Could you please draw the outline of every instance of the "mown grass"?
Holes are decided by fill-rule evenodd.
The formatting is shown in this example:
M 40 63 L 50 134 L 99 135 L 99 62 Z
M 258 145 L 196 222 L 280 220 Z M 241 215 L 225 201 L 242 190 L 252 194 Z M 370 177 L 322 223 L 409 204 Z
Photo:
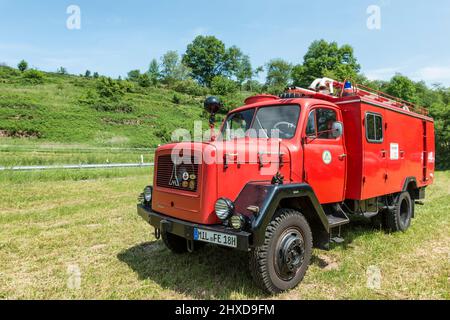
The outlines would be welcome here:
M 313 261 L 303 283 L 296 289 L 275 297 L 268 297 L 255 288 L 247 270 L 246 254 L 209 246 L 196 254 L 177 256 L 172 254 L 152 235 L 152 229 L 135 214 L 136 197 L 143 187 L 151 182 L 150 169 L 124 169 L 113 173 L 107 170 L 56 172 L 37 173 L 33 176 L 20 173 L 0 173 L 0 299 L 156 299 L 188 298 L 199 299 L 209 298 L 254 299 L 449 299 L 450 225 L 450 172 L 437 173 L 436 184 L 429 189 L 426 205 L 417 207 L 417 216 L 407 233 L 387 234 L 362 223 L 344 229 L 345 244 L 333 247 L 329 252 L 315 250 Z M 367 269 L 374 265 L 381 271 L 381 287 L 373 290 L 367 287 Z M 78 290 L 67 286 L 72 274 L 67 270 L 75 266 L 81 272 L 81 285 Z
M 0 146 L 0 166 L 8 167 L 13 166 L 55 165 L 72 164 L 94 164 L 117 163 L 140 163 L 142 159 L 145 162 L 152 162 L 154 157 L 154 153 L 146 150 L 126 151 L 117 152 L 111 149 L 107 149 L 94 151 L 46 150 L 42 151 L 38 150 L 31 151 L 11 151 L 1 150 Z

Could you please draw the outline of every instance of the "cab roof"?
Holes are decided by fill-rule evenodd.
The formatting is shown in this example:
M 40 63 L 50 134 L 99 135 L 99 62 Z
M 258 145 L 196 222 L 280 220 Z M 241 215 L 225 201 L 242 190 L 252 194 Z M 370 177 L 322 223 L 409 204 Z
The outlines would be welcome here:
M 273 99 L 269 99 L 262 101 L 260 101 L 242 106 L 230 111 L 229 114 L 239 112 L 250 109 L 269 106 L 277 106 L 297 104 L 303 107 L 307 107 L 311 105 L 321 104 L 322 105 L 337 106 L 330 102 L 324 100 L 311 98 L 292 98 L 288 99 L 276 98 L 274 97 Z

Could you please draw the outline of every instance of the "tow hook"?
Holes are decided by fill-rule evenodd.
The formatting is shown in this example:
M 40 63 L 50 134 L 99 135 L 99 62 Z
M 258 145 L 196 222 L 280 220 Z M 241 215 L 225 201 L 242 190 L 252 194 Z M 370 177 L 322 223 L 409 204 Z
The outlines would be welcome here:
M 187 249 L 189 253 L 193 253 L 194 251 L 194 240 L 187 240 Z
M 157 241 L 158 240 L 161 238 L 161 230 L 159 228 L 155 228 L 154 235 Z

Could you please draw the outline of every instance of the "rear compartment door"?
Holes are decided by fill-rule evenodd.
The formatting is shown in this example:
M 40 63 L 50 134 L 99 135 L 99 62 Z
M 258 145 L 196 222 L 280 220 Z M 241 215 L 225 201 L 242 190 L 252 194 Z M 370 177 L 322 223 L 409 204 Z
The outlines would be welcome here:
M 363 190 L 362 199 L 367 199 L 383 195 L 386 193 L 386 182 L 388 178 L 387 171 L 387 159 L 389 156 L 389 151 L 386 146 L 385 128 L 386 124 L 385 119 L 385 111 L 381 108 L 368 108 L 362 111 L 364 150 L 364 165 L 362 181 L 363 185 Z

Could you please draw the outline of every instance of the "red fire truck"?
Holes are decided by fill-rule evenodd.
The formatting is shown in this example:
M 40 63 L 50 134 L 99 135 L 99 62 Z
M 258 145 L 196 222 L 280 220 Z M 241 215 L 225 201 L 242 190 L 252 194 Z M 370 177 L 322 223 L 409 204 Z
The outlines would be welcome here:
M 244 106 L 230 112 L 222 125 L 219 135 L 206 142 L 184 142 L 165 145 L 158 148 L 155 157 L 155 171 L 153 185 L 145 188 L 137 208 L 139 215 L 155 228 L 155 238 L 161 237 L 167 247 L 175 253 L 193 252 L 208 243 L 248 252 L 250 270 L 256 283 L 267 292 L 276 293 L 291 289 L 299 284 L 307 271 L 313 247 L 327 249 L 331 241 L 341 242 L 340 229 L 354 217 L 376 218 L 389 232 L 406 231 L 414 217 L 415 203 L 425 198 L 425 188 L 433 183 L 435 152 L 434 123 L 425 110 L 407 102 L 347 81 L 343 83 L 325 78 L 316 80 L 309 89 L 289 88 L 280 96 L 260 95 L 247 98 Z M 204 102 L 213 122 L 220 105 L 217 99 L 211 97 Z M 277 148 L 269 152 L 254 149 L 263 142 L 275 144 Z M 215 161 L 205 161 L 205 154 Z

